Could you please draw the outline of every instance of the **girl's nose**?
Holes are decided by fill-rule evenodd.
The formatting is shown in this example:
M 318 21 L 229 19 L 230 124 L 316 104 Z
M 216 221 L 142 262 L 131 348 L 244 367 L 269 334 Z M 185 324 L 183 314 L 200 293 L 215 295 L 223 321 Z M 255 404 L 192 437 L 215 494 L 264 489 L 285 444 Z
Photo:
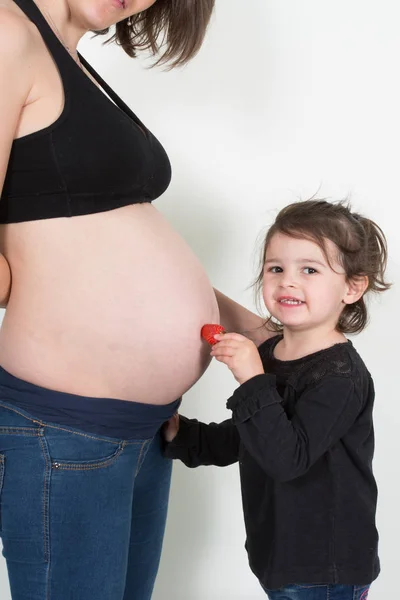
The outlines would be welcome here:
M 280 280 L 280 284 L 282 288 L 283 287 L 292 288 L 297 286 L 297 280 L 295 274 L 288 271 L 284 271 Z

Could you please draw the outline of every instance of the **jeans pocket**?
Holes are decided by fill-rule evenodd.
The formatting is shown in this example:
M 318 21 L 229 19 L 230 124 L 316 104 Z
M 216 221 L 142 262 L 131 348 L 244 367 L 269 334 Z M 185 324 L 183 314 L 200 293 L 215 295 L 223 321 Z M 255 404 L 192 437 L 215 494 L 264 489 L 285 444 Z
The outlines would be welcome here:
M 105 438 L 73 429 L 55 425 L 49 425 L 48 423 L 43 426 L 43 441 L 45 445 L 52 471 L 90 471 L 97 470 L 109 467 L 114 463 L 124 454 L 124 450 L 127 445 L 126 441 L 115 439 Z
M 113 452 L 109 453 L 104 456 L 90 460 L 68 460 L 57 458 L 52 459 L 52 468 L 58 470 L 81 471 L 86 471 L 105 468 L 113 464 L 122 453 L 126 444 L 122 441 L 117 447 L 113 449 Z

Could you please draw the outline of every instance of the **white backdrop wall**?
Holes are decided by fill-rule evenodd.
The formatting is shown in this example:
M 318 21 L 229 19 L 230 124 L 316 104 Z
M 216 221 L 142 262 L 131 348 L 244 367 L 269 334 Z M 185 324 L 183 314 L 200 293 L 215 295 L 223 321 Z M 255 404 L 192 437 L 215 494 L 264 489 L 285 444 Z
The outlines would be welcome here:
M 205 45 L 198 56 L 186 68 L 169 72 L 147 69 L 144 59 L 132 61 L 116 46 L 102 46 L 103 39 L 86 36 L 79 49 L 165 145 L 173 166 L 173 184 L 155 204 L 198 254 L 214 286 L 253 310 L 252 292 L 247 289 L 255 274 L 256 238 L 283 205 L 315 194 L 335 200 L 351 196 L 354 208 L 377 220 L 387 235 L 390 253 L 389 278 L 398 283 L 400 274 L 399 191 L 398 175 L 400 127 L 398 4 L 395 0 L 337 0 L 333 3 L 314 0 L 217 0 L 215 13 Z M 266 598 L 247 565 L 237 466 L 222 469 L 208 467 L 191 470 L 175 463 L 169 516 L 162 560 L 153 600 L 240 600 Z M 352 340 L 374 375 L 376 386 L 376 448 L 375 471 L 380 489 L 378 519 L 382 573 L 370 593 L 371 600 L 392 596 L 397 583 L 400 491 L 398 476 L 400 406 L 397 385 L 399 291 L 397 286 L 371 303 L 371 324 L 365 332 Z M 224 404 L 236 385 L 225 366 L 213 363 L 199 383 L 185 396 L 182 412 L 188 416 L 216 422 L 229 416 Z M 9 600 L 5 566 L 0 566 L 0 597 Z

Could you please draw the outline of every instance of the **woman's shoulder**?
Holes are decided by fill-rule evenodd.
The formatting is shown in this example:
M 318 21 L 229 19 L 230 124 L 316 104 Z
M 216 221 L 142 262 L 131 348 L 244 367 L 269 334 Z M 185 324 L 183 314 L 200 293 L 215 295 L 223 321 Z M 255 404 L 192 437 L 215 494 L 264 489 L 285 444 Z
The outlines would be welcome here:
M 6 4 L 0 4 L 0 118 L 3 122 L 15 123 L 18 118 L 20 111 L 26 102 L 33 87 L 35 79 L 35 70 L 33 63 L 38 45 L 38 32 L 32 27 L 32 23 L 23 15 L 17 13 Z
M 27 56 L 37 45 L 37 36 L 32 22 L 23 14 L 14 10 L 14 3 L 5 2 L 0 4 L 0 58 L 3 60 L 11 60 L 11 64 L 19 60 L 26 60 Z

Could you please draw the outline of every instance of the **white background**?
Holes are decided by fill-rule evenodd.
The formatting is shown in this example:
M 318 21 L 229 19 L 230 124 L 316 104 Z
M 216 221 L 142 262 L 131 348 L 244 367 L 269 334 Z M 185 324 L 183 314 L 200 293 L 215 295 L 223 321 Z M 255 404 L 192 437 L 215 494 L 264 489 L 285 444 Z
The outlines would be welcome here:
M 129 59 L 119 47 L 101 45 L 102 39 L 84 38 L 79 49 L 165 145 L 173 166 L 173 182 L 164 196 L 155 203 L 196 252 L 205 267 L 214 286 L 253 309 L 252 292 L 247 289 L 255 275 L 256 239 L 283 205 L 314 194 L 334 200 L 350 195 L 354 207 L 379 223 L 387 235 L 390 254 L 388 277 L 398 283 L 400 271 L 399 198 L 399 163 L 400 119 L 398 6 L 396 0 L 338 0 L 331 2 L 317 0 L 219 0 L 207 40 L 198 57 L 183 69 L 167 72 L 145 69 L 146 61 Z M 170 509 L 162 561 L 153 600 L 237 600 L 266 598 L 247 565 L 237 466 L 222 469 L 207 467 L 191 470 L 175 463 Z M 366 331 L 352 340 L 374 377 L 376 388 L 376 445 L 375 472 L 380 490 L 378 516 L 382 573 L 370 592 L 371 600 L 392 596 L 397 588 L 400 490 L 398 480 L 400 398 L 397 389 L 399 292 L 397 286 L 371 302 L 371 323 Z M 185 397 L 182 411 L 188 416 L 216 422 L 229 416 L 224 404 L 236 385 L 225 366 L 213 363 L 199 383 Z M 9 600 L 5 565 L 0 566 L 0 598 Z

